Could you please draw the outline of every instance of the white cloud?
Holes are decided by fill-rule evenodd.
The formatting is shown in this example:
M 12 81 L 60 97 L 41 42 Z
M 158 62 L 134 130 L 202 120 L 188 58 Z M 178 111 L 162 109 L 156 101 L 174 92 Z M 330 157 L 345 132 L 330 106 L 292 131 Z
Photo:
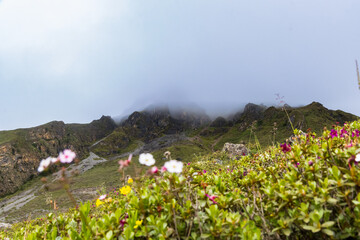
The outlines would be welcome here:
M 51 79 L 55 80 L 57 76 L 62 76 L 70 73 L 74 75 L 82 71 L 86 71 L 86 53 L 84 58 L 84 53 L 91 50 L 91 43 L 94 43 L 99 37 L 102 25 L 113 18 L 120 16 L 128 11 L 125 1 L 101 0 L 15 0 L 5 0 L 0 3 L 0 67 L 7 69 L 9 74 L 14 74 L 16 69 L 21 66 L 29 71 L 39 78 L 39 76 L 43 76 L 48 81 Z

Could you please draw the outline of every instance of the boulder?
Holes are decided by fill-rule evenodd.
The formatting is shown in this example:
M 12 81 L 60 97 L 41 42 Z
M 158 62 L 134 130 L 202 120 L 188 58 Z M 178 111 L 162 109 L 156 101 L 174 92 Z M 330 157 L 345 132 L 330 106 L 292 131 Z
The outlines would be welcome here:
M 222 151 L 228 153 L 229 157 L 234 158 L 239 158 L 242 156 L 248 155 L 249 151 L 244 144 L 237 144 L 229 143 L 225 143 L 223 148 Z

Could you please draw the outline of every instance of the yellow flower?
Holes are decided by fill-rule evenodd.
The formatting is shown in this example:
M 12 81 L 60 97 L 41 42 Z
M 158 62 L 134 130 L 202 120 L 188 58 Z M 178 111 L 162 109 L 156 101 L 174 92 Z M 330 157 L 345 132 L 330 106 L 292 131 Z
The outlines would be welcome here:
M 125 186 L 120 189 L 121 194 L 126 195 L 130 193 L 131 191 L 131 187 L 129 186 Z
M 98 198 L 96 201 L 96 207 L 100 206 L 101 205 L 105 203 L 100 200 Z
M 107 203 L 110 203 L 114 200 L 110 197 L 105 200 Z
M 136 221 L 136 225 L 134 227 L 135 229 L 142 224 L 143 220 L 138 221 L 140 220 Z
M 127 182 L 130 184 L 132 184 L 133 183 L 133 179 L 131 178 L 129 178 Z

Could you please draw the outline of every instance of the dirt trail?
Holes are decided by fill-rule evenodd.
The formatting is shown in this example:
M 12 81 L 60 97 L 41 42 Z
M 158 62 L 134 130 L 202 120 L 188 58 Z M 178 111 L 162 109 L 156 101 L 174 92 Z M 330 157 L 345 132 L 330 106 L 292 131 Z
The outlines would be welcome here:
M 95 166 L 96 165 L 108 161 L 105 159 L 100 157 L 94 153 L 92 152 L 90 152 L 90 156 L 80 162 L 79 164 L 74 164 L 70 165 L 67 169 L 67 172 L 71 174 L 72 172 L 76 172 L 80 174 L 81 174 L 89 170 Z M 55 181 L 60 178 L 61 174 L 61 170 L 53 174 L 54 178 L 55 177 L 53 181 Z
M 18 209 L 22 207 L 35 198 L 36 198 L 36 193 L 42 188 L 42 184 L 41 186 L 36 186 L 29 189 L 25 191 L 19 192 L 10 197 L 0 200 L 0 228 L 10 227 L 11 225 L 5 222 L 5 216 L 13 210 Z M 82 161 L 76 165 L 75 164 L 71 165 L 67 168 L 67 172 L 77 171 L 81 174 L 87 171 L 92 168 L 96 165 L 101 163 L 107 161 L 106 159 L 102 158 L 91 152 L 90 151 L 90 156 Z M 60 176 L 60 171 L 53 174 L 54 178 L 53 181 L 57 180 Z

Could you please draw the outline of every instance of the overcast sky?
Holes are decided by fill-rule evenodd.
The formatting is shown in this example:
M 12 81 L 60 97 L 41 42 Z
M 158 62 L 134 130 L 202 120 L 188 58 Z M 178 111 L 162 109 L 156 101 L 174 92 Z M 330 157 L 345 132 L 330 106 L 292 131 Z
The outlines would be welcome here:
M 216 110 L 225 111 L 249 102 L 269 104 L 276 103 L 276 93 L 280 93 L 290 106 L 305 105 L 315 101 L 321 102 L 328 109 L 340 109 L 360 116 L 360 91 L 357 84 L 355 59 L 360 60 L 360 0 L 160 0 L 0 0 L 0 130 L 35 126 L 54 120 L 83 123 L 97 119 L 104 115 L 116 116 L 142 109 L 153 102 L 178 103 L 190 103 L 202 106 L 210 113 Z

